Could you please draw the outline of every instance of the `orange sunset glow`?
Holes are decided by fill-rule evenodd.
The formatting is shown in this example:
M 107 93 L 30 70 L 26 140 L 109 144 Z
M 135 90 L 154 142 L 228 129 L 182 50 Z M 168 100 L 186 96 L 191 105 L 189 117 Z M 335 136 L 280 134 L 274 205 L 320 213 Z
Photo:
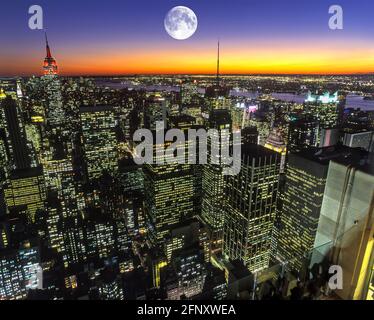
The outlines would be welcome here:
M 345 42 L 332 43 L 310 40 L 304 43 L 286 41 L 254 43 L 250 45 L 241 43 L 221 42 L 221 73 L 226 74 L 349 74 L 374 72 L 374 46 L 369 47 L 363 43 L 356 41 L 355 45 L 347 48 Z M 135 46 L 130 49 L 113 44 L 109 47 L 97 48 L 84 48 L 64 47 L 57 45 L 53 48 L 60 70 L 60 75 L 97 75 L 106 74 L 110 75 L 131 74 L 176 74 L 180 73 L 197 74 L 215 74 L 215 43 L 211 42 L 207 44 L 180 44 L 161 47 L 153 45 L 147 46 L 141 45 Z M 0 65 L 4 73 L 31 74 L 39 75 L 40 71 L 40 59 L 44 53 L 36 51 L 29 54 L 32 58 L 27 61 L 27 65 L 20 65 L 16 55 L 10 60 L 2 59 Z

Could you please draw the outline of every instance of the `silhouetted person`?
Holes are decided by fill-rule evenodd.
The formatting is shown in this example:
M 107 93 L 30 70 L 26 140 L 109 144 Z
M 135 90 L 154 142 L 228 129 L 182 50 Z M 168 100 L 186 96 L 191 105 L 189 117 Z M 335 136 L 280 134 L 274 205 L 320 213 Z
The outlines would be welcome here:
M 302 284 L 301 282 L 298 282 L 296 287 L 291 290 L 291 295 L 290 299 L 293 300 L 301 300 L 303 295 L 303 291 Z

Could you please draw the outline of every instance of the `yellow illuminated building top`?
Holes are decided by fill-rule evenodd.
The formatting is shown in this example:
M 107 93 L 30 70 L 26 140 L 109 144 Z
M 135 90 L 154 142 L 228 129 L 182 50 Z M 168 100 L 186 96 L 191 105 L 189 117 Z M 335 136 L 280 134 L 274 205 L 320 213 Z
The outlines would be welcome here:
M 265 146 L 265 148 L 272 150 L 283 155 L 286 155 L 286 150 L 287 152 L 286 146 L 278 147 L 274 146 L 270 144 L 266 143 Z
M 5 94 L 3 89 L 0 89 L 0 99 L 2 99 L 6 98 L 6 94 Z
M 44 118 L 41 116 L 32 116 L 31 119 L 33 123 L 40 123 L 44 122 Z
M 282 135 L 279 129 L 275 128 L 274 128 L 267 139 L 265 146 L 265 148 L 272 150 L 283 155 L 286 155 L 286 146 L 283 139 Z

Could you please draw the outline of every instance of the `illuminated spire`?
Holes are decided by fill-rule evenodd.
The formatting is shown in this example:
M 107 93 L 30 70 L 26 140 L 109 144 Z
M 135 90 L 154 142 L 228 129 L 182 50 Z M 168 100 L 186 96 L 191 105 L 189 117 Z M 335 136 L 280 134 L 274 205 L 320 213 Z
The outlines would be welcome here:
M 46 57 L 48 58 L 52 58 L 52 57 L 48 41 L 47 35 L 46 31 L 45 33 L 46 49 Z
M 54 58 L 52 57 L 51 52 L 48 41 L 47 34 L 45 31 L 46 52 L 46 56 L 44 60 L 43 71 L 44 69 L 44 75 L 57 75 L 58 71 L 57 63 L 56 62 Z
M 218 87 L 220 83 L 219 78 L 219 71 L 220 55 L 220 43 L 218 39 L 217 52 L 217 75 L 216 82 L 217 80 L 217 85 Z
M 18 80 L 17 82 L 17 91 L 16 89 L 17 96 L 18 98 L 22 98 L 23 96 L 21 85 L 21 84 Z

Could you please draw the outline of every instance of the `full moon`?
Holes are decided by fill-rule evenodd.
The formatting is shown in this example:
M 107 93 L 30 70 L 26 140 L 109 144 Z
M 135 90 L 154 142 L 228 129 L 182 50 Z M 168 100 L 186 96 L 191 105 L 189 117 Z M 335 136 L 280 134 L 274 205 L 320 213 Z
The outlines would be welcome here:
M 169 11 L 165 17 L 164 22 L 164 26 L 167 33 L 173 38 L 179 40 L 183 40 L 187 39 L 193 35 L 196 31 L 198 22 L 195 14 L 190 8 L 183 6 L 176 6 Z

